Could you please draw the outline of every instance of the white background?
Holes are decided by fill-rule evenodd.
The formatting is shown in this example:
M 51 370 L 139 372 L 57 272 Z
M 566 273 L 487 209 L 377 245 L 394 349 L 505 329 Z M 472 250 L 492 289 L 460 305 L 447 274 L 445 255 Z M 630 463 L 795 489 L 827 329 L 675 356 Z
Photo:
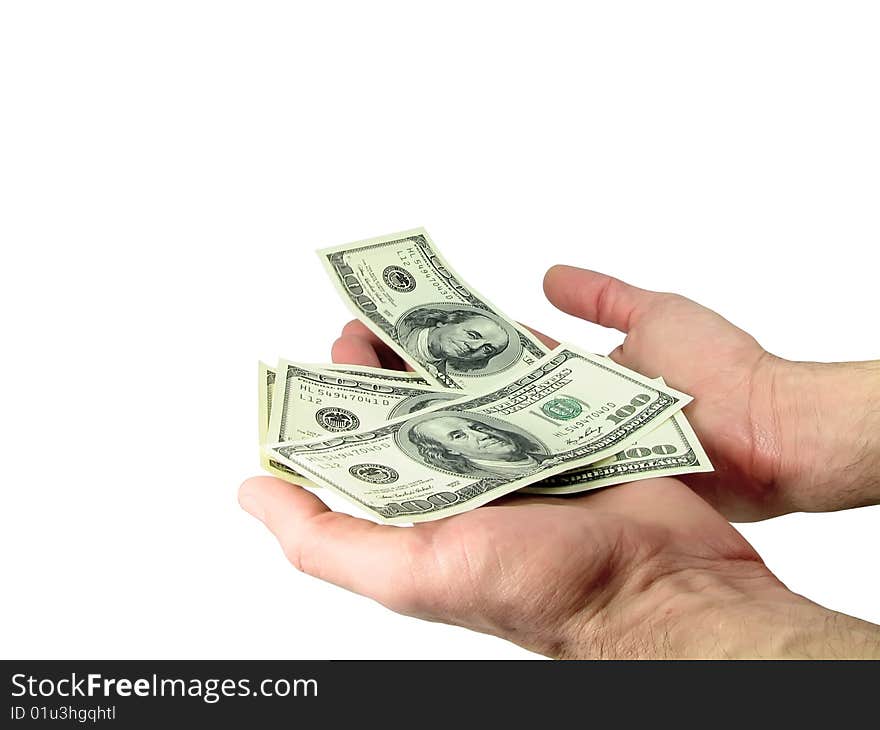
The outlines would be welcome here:
M 589 349 L 610 351 L 621 336 L 566 316 L 545 302 L 540 277 L 556 261 L 591 267 L 648 288 L 677 291 L 718 310 L 777 354 L 795 359 L 852 360 L 877 357 L 877 266 L 880 188 L 880 12 L 872 2 L 541 2 L 153 2 L 8 2 L 0 6 L 0 300 L 3 321 L 0 546 L 3 591 L 0 651 L 7 658 L 217 658 L 530 657 L 515 646 L 461 629 L 400 617 L 371 602 L 293 571 L 266 530 L 236 506 L 236 487 L 259 468 L 257 459 L 256 360 L 324 360 L 347 315 L 312 250 L 424 224 L 458 271 L 510 315 Z M 739 528 L 789 587 L 833 608 L 880 623 L 876 562 L 880 507 L 827 515 L 793 515 Z

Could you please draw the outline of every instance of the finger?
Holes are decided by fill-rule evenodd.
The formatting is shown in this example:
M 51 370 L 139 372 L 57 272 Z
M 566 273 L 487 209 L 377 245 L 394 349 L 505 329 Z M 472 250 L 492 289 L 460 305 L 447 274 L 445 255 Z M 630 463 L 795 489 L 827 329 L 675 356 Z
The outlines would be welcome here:
M 383 367 L 375 350 L 369 342 L 363 338 L 352 335 L 339 337 L 333 344 L 331 350 L 331 358 L 334 363 L 341 363 L 374 367 Z
M 319 498 L 302 488 L 273 477 L 255 477 L 244 482 L 239 491 L 239 501 L 244 509 L 262 521 L 277 538 L 290 562 L 300 571 L 378 601 L 394 610 L 405 612 L 411 588 L 411 560 L 421 539 L 412 529 L 382 525 L 329 510 Z
M 307 518 L 330 512 L 329 508 L 317 497 L 300 487 L 276 478 L 263 476 L 250 478 L 239 487 L 238 500 L 241 507 L 250 514 L 269 526 L 270 513 L 292 493 L 295 497 L 289 503 L 295 503 L 295 510 L 300 517 Z
M 559 342 L 535 329 L 522 323 L 518 323 L 523 327 L 529 331 L 539 339 L 544 345 L 550 349 L 552 349 L 559 345 Z
M 618 345 L 614 350 L 609 353 L 608 358 L 619 364 L 624 364 L 624 354 L 623 345 Z
M 371 345 L 380 363 L 379 367 L 398 370 L 412 370 L 399 355 L 395 352 L 371 330 L 359 320 L 352 320 L 343 327 L 342 333 L 343 337 L 350 335 L 360 337 Z
M 363 322 L 357 319 L 353 319 L 345 324 L 342 329 L 342 335 L 355 335 L 373 339 L 379 344 L 383 344 L 373 331 L 368 328 Z
M 555 306 L 565 312 L 605 327 L 613 328 L 625 333 L 635 325 L 640 314 L 654 303 L 660 294 L 632 286 L 612 277 L 596 272 L 571 266 L 555 265 L 548 270 L 544 278 L 544 291 L 549 301 Z

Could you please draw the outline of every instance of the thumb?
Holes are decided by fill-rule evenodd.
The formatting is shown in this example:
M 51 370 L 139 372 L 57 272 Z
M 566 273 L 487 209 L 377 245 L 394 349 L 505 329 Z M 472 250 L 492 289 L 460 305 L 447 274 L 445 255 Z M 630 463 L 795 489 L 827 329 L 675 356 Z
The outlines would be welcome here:
M 626 333 L 636 324 L 639 315 L 653 304 L 661 294 L 635 287 L 607 275 L 585 269 L 563 265 L 555 265 L 546 272 L 543 283 L 544 291 L 549 301 L 560 310 L 588 321 Z

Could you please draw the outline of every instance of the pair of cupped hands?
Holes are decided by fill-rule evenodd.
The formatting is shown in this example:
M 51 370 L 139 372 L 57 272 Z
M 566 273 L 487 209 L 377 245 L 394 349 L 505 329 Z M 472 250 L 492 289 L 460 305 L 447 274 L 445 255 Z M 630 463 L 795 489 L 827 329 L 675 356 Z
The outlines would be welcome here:
M 714 473 L 645 480 L 566 497 L 511 495 L 461 515 L 405 528 L 386 526 L 332 511 L 307 490 L 272 477 L 249 478 L 239 489 L 239 503 L 274 533 L 291 563 L 299 570 L 374 599 L 396 612 L 497 635 L 534 651 L 559 658 L 794 657 L 880 657 L 880 627 L 831 611 L 789 591 L 769 570 L 752 547 L 727 521 L 761 520 L 794 511 L 828 511 L 876 503 L 880 498 L 880 445 L 871 441 L 880 425 L 880 363 L 819 364 L 787 361 L 767 353 L 754 338 L 712 311 L 681 296 L 640 289 L 603 274 L 568 266 L 553 266 L 543 278 L 547 299 L 564 312 L 626 334 L 610 358 L 695 397 L 685 411 L 715 467 Z M 332 347 L 334 362 L 404 369 L 402 361 L 359 321 L 351 321 Z M 549 348 L 558 343 L 535 332 Z

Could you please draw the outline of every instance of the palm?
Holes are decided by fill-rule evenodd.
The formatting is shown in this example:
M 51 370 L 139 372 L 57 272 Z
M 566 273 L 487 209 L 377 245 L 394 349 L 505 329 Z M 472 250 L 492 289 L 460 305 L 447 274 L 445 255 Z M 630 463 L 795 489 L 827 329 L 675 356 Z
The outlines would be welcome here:
M 646 480 L 573 497 L 512 495 L 461 515 L 403 530 L 372 525 L 363 530 L 380 544 L 385 533 L 394 547 L 381 552 L 352 552 L 345 562 L 349 566 L 363 554 L 372 556 L 363 570 L 374 575 L 370 584 L 339 582 L 374 597 L 398 612 L 465 626 L 504 637 L 540 652 L 553 655 L 565 650 L 558 642 L 558 626 L 581 625 L 597 613 L 621 613 L 658 574 L 666 576 L 710 562 L 746 563 L 767 574 L 758 556 L 724 518 L 678 480 L 665 478 Z M 333 348 L 334 361 L 402 368 L 402 362 L 359 321 L 348 323 Z M 657 310 L 656 316 L 669 318 L 694 332 L 698 323 L 710 338 L 715 327 L 717 339 L 730 329 L 723 359 L 748 361 L 750 349 L 758 345 L 720 318 L 699 307 L 696 316 L 682 312 Z M 659 357 L 668 350 L 652 338 L 656 327 L 645 327 L 644 334 L 631 333 L 618 359 L 641 357 L 668 375 L 677 368 Z M 578 647 L 578 652 L 600 653 L 602 637 L 595 636 L 592 645 Z M 348 522 L 351 518 L 326 512 L 319 519 Z M 707 393 L 723 385 L 708 383 L 701 386 Z M 536 333 L 549 347 L 557 344 L 546 336 Z M 376 577 L 376 563 L 389 572 Z M 684 372 L 684 377 L 696 378 L 699 370 Z M 546 636 L 534 630 L 542 625 L 548 628 Z M 641 649 L 634 645 L 627 650 L 638 653 Z
M 763 567 L 754 551 L 727 522 L 684 485 L 673 479 L 654 479 L 576 497 L 515 496 L 453 518 L 418 525 L 409 531 L 407 561 L 412 569 L 399 572 L 392 592 L 379 598 L 399 612 L 451 623 L 498 635 L 552 656 L 566 650 L 558 644 L 558 626 L 581 625 L 599 613 L 623 615 L 653 578 L 687 571 L 708 561 L 749 561 L 763 575 Z M 586 646 L 581 642 L 578 650 L 599 654 L 603 636 L 593 636 Z M 546 626 L 547 636 L 534 630 Z M 639 646 L 624 649 L 637 653 Z
M 390 527 L 329 510 L 316 495 L 273 477 L 254 477 L 243 486 L 240 498 L 247 509 L 261 518 L 278 538 L 291 562 L 300 570 L 369 597 L 398 612 L 493 634 L 550 656 L 654 656 L 666 650 L 655 638 L 669 629 L 667 606 L 680 597 L 682 585 L 707 572 L 764 584 L 778 584 L 746 541 L 714 510 L 678 480 L 666 478 L 646 480 L 575 497 L 509 496 L 473 511 L 409 528 Z

